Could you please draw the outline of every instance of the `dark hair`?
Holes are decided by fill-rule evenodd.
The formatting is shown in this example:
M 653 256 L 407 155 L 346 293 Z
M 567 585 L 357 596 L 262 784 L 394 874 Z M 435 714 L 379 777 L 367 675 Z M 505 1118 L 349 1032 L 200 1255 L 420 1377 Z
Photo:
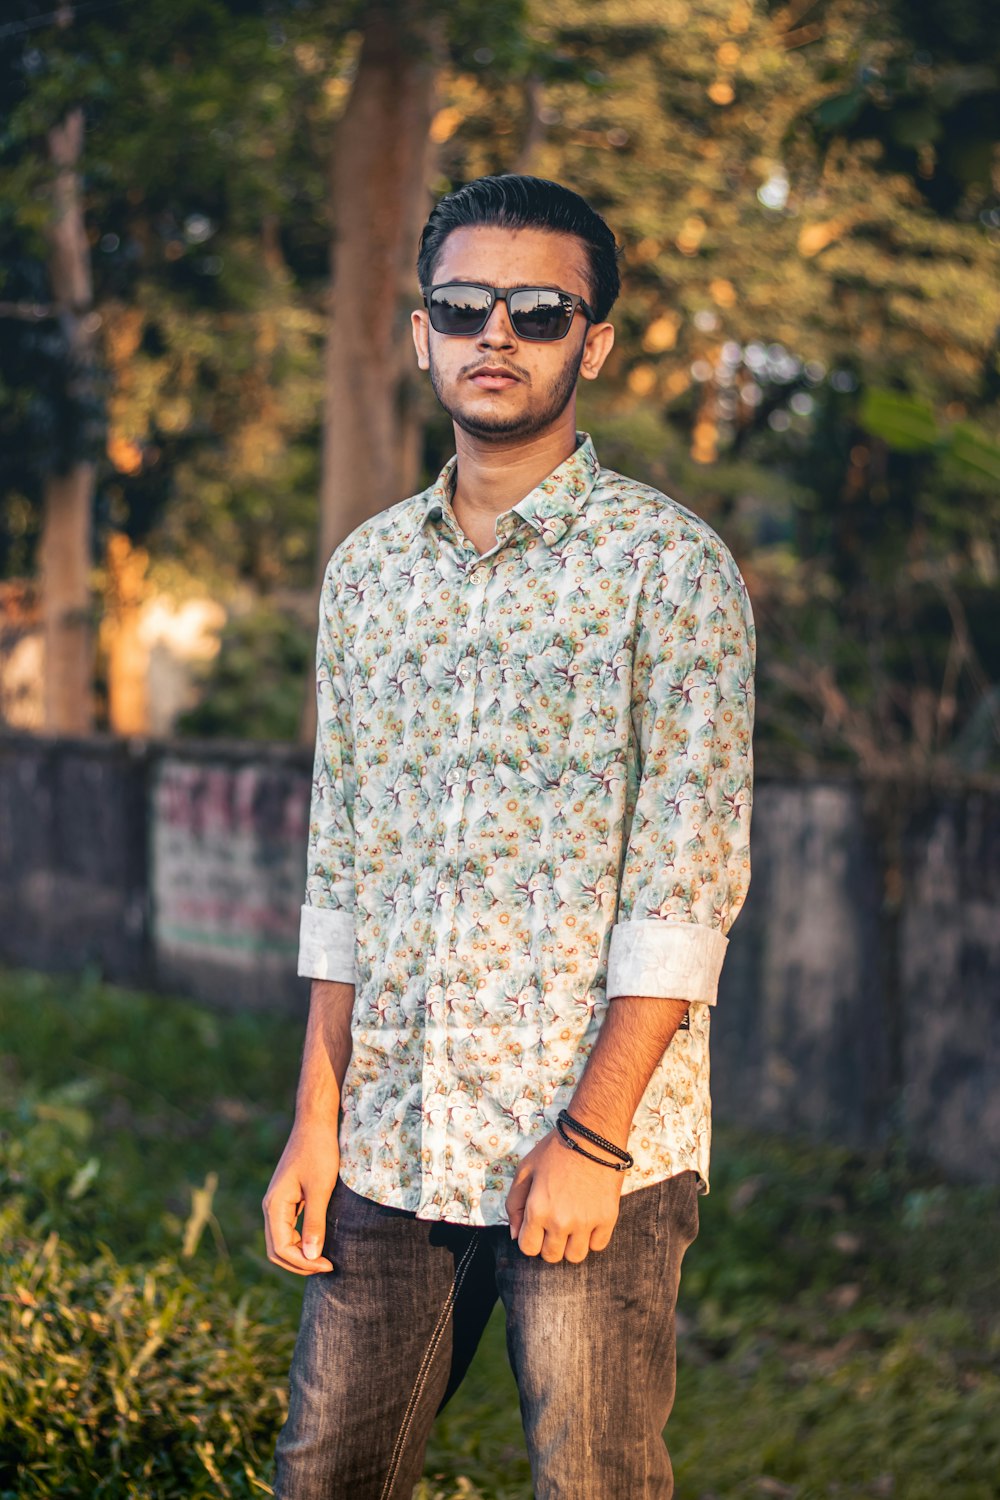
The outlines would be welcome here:
M 572 235 L 581 240 L 586 253 L 591 285 L 591 304 L 597 321 L 605 320 L 621 289 L 617 260 L 622 253 L 607 222 L 577 193 L 558 183 L 527 175 L 506 174 L 481 176 L 442 197 L 431 212 L 421 235 L 416 269 L 421 289 L 431 285 L 434 269 L 448 235 L 455 229 L 480 225 L 513 229 L 534 228 Z

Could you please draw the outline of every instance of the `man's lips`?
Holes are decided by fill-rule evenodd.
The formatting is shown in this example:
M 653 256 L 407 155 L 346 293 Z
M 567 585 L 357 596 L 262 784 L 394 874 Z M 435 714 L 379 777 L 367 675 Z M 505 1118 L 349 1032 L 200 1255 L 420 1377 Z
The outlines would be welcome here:
M 492 369 L 486 368 L 473 373 L 470 378 L 479 388 L 487 390 L 503 390 L 519 382 L 519 378 L 500 369 Z

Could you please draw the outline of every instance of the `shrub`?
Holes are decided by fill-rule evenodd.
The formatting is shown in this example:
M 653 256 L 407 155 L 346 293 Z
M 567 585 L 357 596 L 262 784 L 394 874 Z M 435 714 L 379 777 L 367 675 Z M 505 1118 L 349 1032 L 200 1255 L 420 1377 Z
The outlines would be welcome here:
M 197 1257 L 198 1241 L 211 1216 L 211 1187 L 195 1191 L 193 1212 L 179 1239 L 177 1254 L 123 1263 L 106 1244 L 94 1244 L 94 1226 L 108 1222 L 109 1206 L 101 1201 L 99 1160 L 89 1152 L 92 1123 L 85 1105 L 91 1091 L 86 1085 L 68 1085 L 48 1096 L 24 1096 L 0 1117 L 0 1184 L 5 1202 L 0 1218 L 0 1318 L 0 1497 L 127 1497 L 131 1500 L 190 1500 L 269 1493 L 264 1473 L 285 1407 L 285 1385 L 294 1329 L 291 1321 L 275 1317 L 269 1285 L 242 1295 L 231 1267 Z M 52 1223 L 67 1227 L 91 1248 L 85 1256 L 69 1244 Z
M 0 1292 L 5 1326 L 0 1368 L 0 1492 L 5 1498 L 130 1496 L 137 1500 L 191 1500 L 270 1493 L 263 1475 L 284 1409 L 284 1390 L 292 1333 L 259 1322 L 247 1293 L 235 1301 L 226 1291 L 201 1286 L 170 1259 L 145 1268 L 120 1264 L 108 1250 L 85 1263 L 53 1231 L 39 1244 L 16 1207 L 6 1210 Z

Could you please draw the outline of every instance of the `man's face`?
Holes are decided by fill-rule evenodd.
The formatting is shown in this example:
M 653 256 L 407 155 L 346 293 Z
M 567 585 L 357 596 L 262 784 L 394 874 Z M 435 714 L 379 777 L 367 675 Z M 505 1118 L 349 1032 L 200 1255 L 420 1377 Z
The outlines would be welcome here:
M 480 334 L 464 337 L 440 334 L 430 328 L 426 308 L 412 313 L 413 334 L 420 369 L 428 369 L 437 399 L 459 427 L 476 438 L 529 437 L 555 425 L 574 397 L 578 377 L 595 378 L 614 341 L 611 323 L 590 325 L 579 308 L 564 339 L 549 342 L 520 339 L 511 325 L 505 303 L 496 302 Z M 450 232 L 433 271 L 433 284 L 462 281 L 505 289 L 522 286 L 556 287 L 592 302 L 593 294 L 586 272 L 585 248 L 574 236 L 535 229 L 507 229 L 475 225 Z M 483 371 L 503 371 L 513 379 L 497 381 Z

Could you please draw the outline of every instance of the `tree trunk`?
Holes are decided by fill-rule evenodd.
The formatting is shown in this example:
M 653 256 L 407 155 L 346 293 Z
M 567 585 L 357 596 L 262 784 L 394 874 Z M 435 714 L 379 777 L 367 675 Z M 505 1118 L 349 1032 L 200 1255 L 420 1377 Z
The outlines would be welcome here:
M 334 142 L 331 178 L 333 232 L 328 332 L 325 357 L 325 409 L 316 605 L 321 578 L 334 547 L 359 523 L 414 491 L 420 460 L 420 401 L 407 314 L 419 297 L 415 268 L 418 234 L 430 205 L 428 187 L 431 152 L 429 141 L 441 23 L 417 0 L 370 6 L 366 16 L 358 70 Z M 315 687 L 311 672 L 301 726 L 301 740 L 311 744 L 315 734 Z
M 140 735 L 149 733 L 149 650 L 141 638 L 142 607 L 147 594 L 146 572 L 149 559 L 145 549 L 132 546 L 126 534 L 114 531 L 108 538 L 106 549 L 106 589 L 102 629 L 107 665 L 108 723 L 113 734 Z
M 397 428 L 400 380 L 404 369 L 416 367 L 413 355 L 400 362 L 402 335 L 410 336 L 401 304 L 406 294 L 418 295 L 415 271 L 416 236 L 427 207 L 427 144 L 435 80 L 435 29 L 412 0 L 396 5 L 373 5 L 366 20 L 358 72 L 336 136 L 331 178 L 334 233 L 331 255 L 332 291 L 326 357 L 326 402 L 320 526 L 322 566 L 346 532 L 400 497 Z
M 90 531 L 96 467 L 92 461 L 74 460 L 66 472 L 50 474 L 45 486 L 39 561 L 45 653 L 45 729 L 62 733 L 87 733 L 93 728 L 93 636 L 90 605 Z M 93 360 L 92 289 L 89 248 L 85 230 L 78 165 L 82 150 L 84 123 L 82 108 L 74 108 L 48 134 L 49 153 L 56 169 L 53 187 L 53 215 L 50 231 L 50 276 L 54 301 L 58 305 L 67 339 L 72 380 L 81 379 Z

